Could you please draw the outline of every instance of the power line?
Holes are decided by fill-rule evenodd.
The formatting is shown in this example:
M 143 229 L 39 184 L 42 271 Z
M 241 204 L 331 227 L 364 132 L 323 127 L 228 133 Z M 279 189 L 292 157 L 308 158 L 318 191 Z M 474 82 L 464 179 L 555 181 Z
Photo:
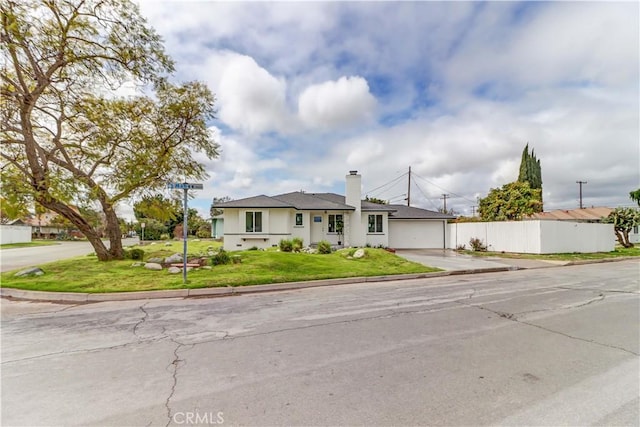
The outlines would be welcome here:
M 434 207 L 435 211 L 439 210 L 438 209 L 437 205 L 433 202 L 433 200 L 429 198 L 423 190 L 418 184 L 418 183 L 414 181 L 415 186 L 418 188 L 426 200 Z
M 380 186 L 368 191 L 365 191 L 365 194 L 369 195 L 375 192 L 378 190 L 395 183 L 406 176 L 407 174 L 408 173 L 403 173 L 403 174 L 391 180 L 384 184 L 380 185 Z
M 455 193 L 442 187 L 441 187 L 434 183 L 419 175 L 414 172 L 412 172 L 413 176 L 417 177 L 421 179 L 429 184 L 434 186 L 441 190 L 451 194 L 452 195 L 463 199 L 472 203 L 476 203 L 476 200 L 472 200 L 465 197 L 461 195 Z

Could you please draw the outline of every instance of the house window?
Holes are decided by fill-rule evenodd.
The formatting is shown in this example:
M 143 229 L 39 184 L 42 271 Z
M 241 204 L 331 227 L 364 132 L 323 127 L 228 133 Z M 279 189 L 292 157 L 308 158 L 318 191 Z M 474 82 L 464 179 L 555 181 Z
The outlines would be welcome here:
M 302 226 L 303 224 L 303 214 L 301 213 L 296 213 L 295 216 L 295 225 L 298 226 Z
M 371 233 L 382 233 L 383 231 L 383 215 L 368 215 L 368 232 Z
M 633 227 L 633 234 L 638 234 L 639 227 L 637 225 Z
M 246 211 L 246 232 L 262 232 L 262 212 Z
M 333 233 L 341 232 L 342 231 L 343 223 L 343 215 L 341 214 L 330 214 L 328 217 L 328 232 Z

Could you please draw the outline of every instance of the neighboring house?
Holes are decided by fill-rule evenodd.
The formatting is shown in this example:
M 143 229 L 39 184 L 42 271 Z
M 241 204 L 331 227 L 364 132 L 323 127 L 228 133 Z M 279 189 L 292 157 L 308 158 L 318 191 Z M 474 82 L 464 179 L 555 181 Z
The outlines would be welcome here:
M 552 220 L 561 221 L 584 222 L 597 223 L 601 222 L 603 218 L 607 217 L 614 209 L 607 207 L 593 207 L 589 208 L 565 210 L 560 209 L 547 212 L 542 212 L 531 215 L 528 219 L 539 220 Z M 629 239 L 631 243 L 640 243 L 640 234 L 637 226 L 635 226 L 629 235 Z
M 211 218 L 211 232 L 212 238 L 217 239 L 222 238 L 224 234 L 224 216 L 222 213 Z
M 224 210 L 224 249 L 229 250 L 240 250 L 254 247 L 265 248 L 277 245 L 281 239 L 302 238 L 305 244 L 316 244 L 324 239 L 337 246 L 390 246 L 396 248 L 446 248 L 446 223 L 452 216 L 417 208 L 398 205 L 384 205 L 363 201 L 361 195 L 361 176 L 355 171 L 351 171 L 346 177 L 346 194 L 293 192 L 270 197 L 263 195 L 221 203 L 215 207 Z

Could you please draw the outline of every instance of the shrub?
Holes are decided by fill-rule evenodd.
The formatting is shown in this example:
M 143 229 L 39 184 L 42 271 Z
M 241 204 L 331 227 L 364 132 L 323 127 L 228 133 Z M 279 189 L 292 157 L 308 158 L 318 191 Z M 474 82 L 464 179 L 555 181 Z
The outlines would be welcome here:
M 292 239 L 292 244 L 294 253 L 295 252 L 299 252 L 302 250 L 303 246 L 303 239 L 298 237 Z
M 257 251 L 258 249 L 258 247 L 257 246 L 253 246 L 247 250 L 252 251 Z
M 466 250 L 466 245 L 464 244 L 459 244 L 458 246 L 457 244 L 456 250 L 458 251 L 462 251 Z
M 331 245 L 327 240 L 323 240 L 319 242 L 317 247 L 318 253 L 323 254 L 330 254 L 332 251 Z
M 144 254 L 144 250 L 143 250 L 139 248 L 134 248 L 127 251 L 128 255 L 129 255 L 129 259 L 136 260 L 143 260 Z
M 469 242 L 470 245 L 473 251 L 486 251 L 487 247 L 481 239 L 477 238 L 471 238 Z
M 211 231 L 209 228 L 201 227 L 196 231 L 196 237 L 199 238 L 211 238 Z
M 210 258 L 210 263 L 212 266 L 228 264 L 232 262 L 232 259 L 228 252 L 221 248 L 217 253 Z
M 292 252 L 293 248 L 293 242 L 290 240 L 281 239 L 279 243 L 279 247 L 280 251 L 285 252 Z

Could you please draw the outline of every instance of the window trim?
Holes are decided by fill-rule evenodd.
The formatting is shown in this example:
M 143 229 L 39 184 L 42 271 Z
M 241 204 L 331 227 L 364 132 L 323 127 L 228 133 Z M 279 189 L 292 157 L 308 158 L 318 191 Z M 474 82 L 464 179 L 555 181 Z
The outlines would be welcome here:
M 382 214 L 368 214 L 367 226 L 368 234 L 384 234 L 384 219 Z M 373 226 L 373 231 L 372 229 Z
M 344 224 L 344 215 L 342 214 L 328 214 L 328 223 L 327 227 L 328 233 L 337 234 L 338 234 L 337 229 L 338 220 Z
M 245 211 L 245 233 L 263 233 L 263 218 L 262 211 Z M 259 217 L 259 221 L 255 220 Z M 249 221 L 250 217 L 252 219 Z

